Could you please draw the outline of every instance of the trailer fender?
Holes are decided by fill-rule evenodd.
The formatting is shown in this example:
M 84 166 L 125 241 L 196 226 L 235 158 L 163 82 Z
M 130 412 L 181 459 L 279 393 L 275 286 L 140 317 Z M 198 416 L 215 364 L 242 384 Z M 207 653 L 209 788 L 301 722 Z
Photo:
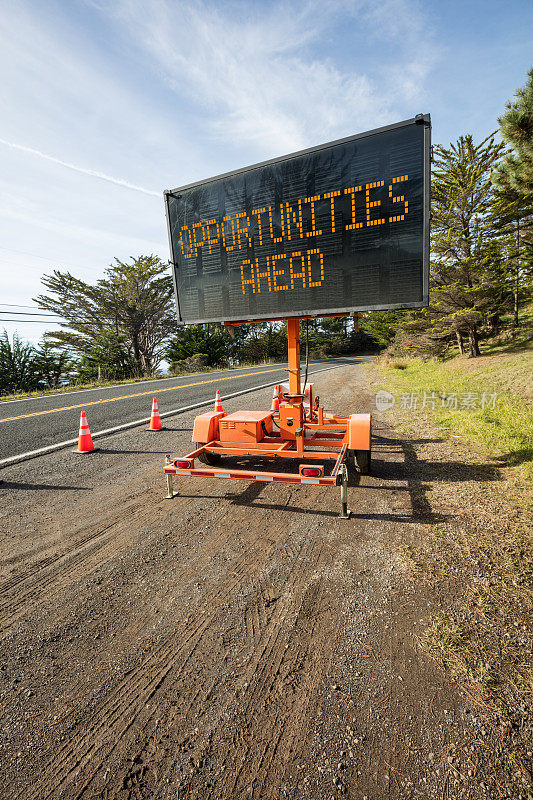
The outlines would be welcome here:
M 371 414 L 351 414 L 348 419 L 348 449 L 353 450 L 366 450 L 370 451 L 371 447 Z
M 197 416 L 195 419 L 191 442 L 207 443 L 219 439 L 219 419 L 226 416 L 225 412 L 207 412 Z

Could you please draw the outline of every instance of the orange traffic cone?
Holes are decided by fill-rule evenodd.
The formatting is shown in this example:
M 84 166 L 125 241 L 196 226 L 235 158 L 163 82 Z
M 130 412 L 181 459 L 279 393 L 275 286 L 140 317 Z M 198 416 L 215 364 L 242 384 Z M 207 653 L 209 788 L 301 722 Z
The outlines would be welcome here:
M 77 452 L 84 453 L 91 452 L 95 450 L 90 431 L 85 411 L 81 411 L 80 420 L 78 445 Z
M 273 393 L 271 407 L 271 411 L 279 411 L 279 386 L 275 385 L 273 389 Z
M 224 410 L 222 404 L 220 392 L 217 388 L 214 407 L 214 411 L 218 413 L 219 412 L 223 412 Z
M 150 423 L 150 430 L 162 430 L 163 428 L 161 420 L 158 409 L 157 401 L 154 396 L 153 401 Z

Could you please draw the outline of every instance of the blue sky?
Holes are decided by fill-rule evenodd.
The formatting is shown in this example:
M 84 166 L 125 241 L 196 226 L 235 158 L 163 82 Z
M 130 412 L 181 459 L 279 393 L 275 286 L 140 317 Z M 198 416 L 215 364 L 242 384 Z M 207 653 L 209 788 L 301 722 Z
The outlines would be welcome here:
M 184 2 L 172 0 L 3 0 L 0 11 L 0 321 L 15 304 L 30 305 L 41 289 L 41 275 L 57 267 L 88 281 L 96 281 L 113 259 L 153 253 L 169 258 L 162 195 L 163 190 L 302 148 L 428 112 L 432 114 L 434 143 L 448 143 L 467 131 L 479 139 L 494 130 L 505 103 L 524 82 L 532 62 L 533 4 L 525 2 L 418 2 L 414 0 L 326 0 L 259 2 Z M 51 325 L 0 322 L 0 327 L 34 341 Z

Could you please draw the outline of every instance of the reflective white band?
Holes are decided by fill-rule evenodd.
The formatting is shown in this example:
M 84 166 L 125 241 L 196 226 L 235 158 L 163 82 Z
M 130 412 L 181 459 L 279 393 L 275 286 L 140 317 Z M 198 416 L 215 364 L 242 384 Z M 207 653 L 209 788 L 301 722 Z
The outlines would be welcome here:
M 309 478 L 302 478 L 301 481 L 301 483 L 310 484 L 319 484 L 319 479 Z

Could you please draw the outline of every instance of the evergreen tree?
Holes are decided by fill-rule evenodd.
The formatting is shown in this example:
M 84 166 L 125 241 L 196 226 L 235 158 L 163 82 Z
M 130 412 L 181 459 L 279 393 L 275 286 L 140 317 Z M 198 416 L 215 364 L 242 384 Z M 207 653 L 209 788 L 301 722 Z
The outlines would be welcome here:
M 32 345 L 24 341 L 14 332 L 11 342 L 5 329 L 0 339 L 0 392 L 5 393 L 28 391 L 36 389 L 38 385 L 38 377 L 35 365 L 35 350 Z
M 514 304 L 514 326 L 519 324 L 519 299 L 523 288 L 531 276 L 533 246 L 533 69 L 528 72 L 528 80 L 524 86 L 516 92 L 516 101 L 507 103 L 505 113 L 498 120 L 502 137 L 511 148 L 494 171 L 492 177 L 498 191 L 499 211 L 499 225 L 510 234 L 509 257 L 511 264 Z
M 110 380 L 122 380 L 135 377 L 140 374 L 138 364 L 134 358 L 127 344 L 125 336 L 113 330 L 106 330 L 97 334 L 87 352 L 83 354 L 79 367 L 79 379 L 88 381 L 97 379 Z
M 521 300 L 528 300 L 528 289 L 531 280 L 533 261 L 533 195 L 528 196 L 519 193 L 509 185 L 505 186 L 496 183 L 496 196 L 493 208 L 495 230 L 499 232 L 504 249 L 505 264 L 506 268 L 502 277 L 506 284 L 508 293 L 512 296 L 513 310 L 513 323 L 515 327 L 519 325 L 519 309 Z
M 442 146 L 436 147 L 432 186 L 432 260 L 430 278 L 430 309 L 423 315 L 433 327 L 436 338 L 455 333 L 461 350 L 463 334 L 468 336 L 470 357 L 479 356 L 478 328 L 483 319 L 501 308 L 506 296 L 501 283 L 502 261 L 502 248 L 495 225 L 493 209 L 496 194 L 490 176 L 499 162 L 504 145 L 495 143 L 492 135 L 476 146 L 471 135 L 464 135 L 447 148 Z
M 167 347 L 166 356 L 171 365 L 171 370 L 176 371 L 178 362 L 198 356 L 203 356 L 203 365 L 212 367 L 226 365 L 231 347 L 231 340 L 228 332 L 220 325 L 212 324 L 204 325 L 198 324 L 180 328 Z
M 34 358 L 34 365 L 40 388 L 56 388 L 64 383 L 68 383 L 70 373 L 73 367 L 69 355 L 63 350 L 58 350 L 45 340 L 35 349 Z
M 404 317 L 404 313 L 390 310 L 377 310 L 366 313 L 360 322 L 361 330 L 373 338 L 378 345 L 387 346 L 393 341 L 396 332 Z
M 156 370 L 164 356 L 169 337 L 177 328 L 172 280 L 167 265 L 156 256 L 141 256 L 125 264 L 117 259 L 95 285 L 90 285 L 66 272 L 55 271 L 50 275 L 45 275 L 41 280 L 50 293 L 36 298 L 39 307 L 60 314 L 66 321 L 61 332 L 47 334 L 47 342 L 64 347 L 81 356 L 89 356 L 97 337 L 108 331 L 114 331 L 116 336 L 121 336 L 137 365 L 137 374 L 150 375 Z
M 513 149 L 505 157 L 495 171 L 495 182 L 502 187 L 508 187 L 522 196 L 530 197 L 533 192 L 533 67 L 528 73 L 528 79 L 525 85 L 516 92 L 516 101 L 506 103 L 506 111 L 499 119 L 500 131 L 504 141 Z

